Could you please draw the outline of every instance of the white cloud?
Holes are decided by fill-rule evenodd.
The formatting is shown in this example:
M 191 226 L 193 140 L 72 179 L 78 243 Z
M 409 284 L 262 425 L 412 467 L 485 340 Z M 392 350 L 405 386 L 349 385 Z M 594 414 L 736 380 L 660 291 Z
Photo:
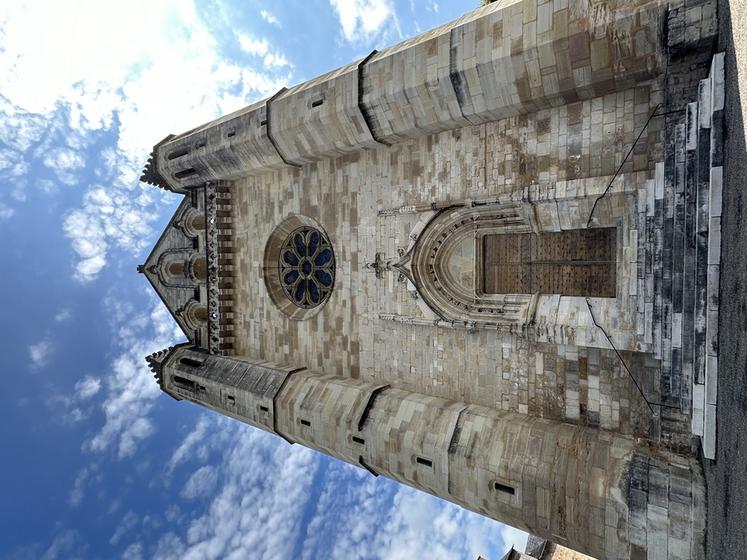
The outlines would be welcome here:
M 52 341 L 47 337 L 36 343 L 29 345 L 28 350 L 30 361 L 30 365 L 32 369 L 39 369 L 45 367 L 48 363 L 54 348 Z
M 46 404 L 55 414 L 60 416 L 63 421 L 69 424 L 76 424 L 85 420 L 89 417 L 96 403 L 94 402 L 86 402 L 99 392 L 101 387 L 101 380 L 88 376 L 75 383 L 72 395 L 66 395 L 60 392 L 55 392 L 49 395 L 46 399 Z
M 208 496 L 213 493 L 217 484 L 218 478 L 217 468 L 207 465 L 200 468 L 191 475 L 181 492 L 182 497 L 189 500 Z
M 202 498 L 209 503 L 204 510 L 186 514 L 173 505 L 169 510 L 171 532 L 162 535 L 154 555 L 155 559 L 266 558 L 272 560 L 298 556 L 303 559 L 325 558 L 350 560 L 363 559 L 456 558 L 501 557 L 512 543 L 522 548 L 527 535 L 436 498 L 381 477 L 375 479 L 362 469 L 330 459 L 297 445 L 290 446 L 280 439 L 209 411 L 199 417 L 195 426 L 177 447 L 167 464 L 164 484 L 179 476 L 173 465 L 191 465 L 183 483 L 182 497 L 186 499 Z M 197 452 L 202 445 L 209 448 L 207 453 Z M 217 462 L 206 462 L 211 455 Z
M 109 542 L 113 545 L 117 544 L 125 534 L 132 530 L 139 522 L 139 517 L 133 511 L 129 511 L 119 522 L 116 529 Z
M 67 147 L 56 147 L 45 152 L 42 159 L 44 166 L 53 171 L 61 182 L 67 185 L 74 185 L 77 181 L 77 173 L 85 164 L 85 160 L 82 154 Z
M 7 97 L 6 83 L 0 82 L 3 84 L 1 90 L 4 95 L 0 95 L 0 136 L 5 144 L 14 150 L 6 153 L 4 160 L 13 163 L 17 161 L 21 154 L 29 149 L 41 140 L 50 124 L 44 116 L 27 111 L 15 105 Z M 3 57 L 12 49 L 6 41 L 4 51 L 0 51 L 0 75 L 7 76 L 11 70 L 3 72 Z M 4 23 L 0 19 L 0 32 Z M 16 54 L 17 58 L 21 56 L 21 52 Z
M 85 556 L 85 547 L 82 543 L 81 535 L 75 530 L 63 529 L 56 535 L 48 549 L 40 556 L 36 556 L 44 560 L 52 560 L 72 558 Z
M 105 417 L 105 423 L 94 436 L 85 443 L 85 447 L 96 453 L 115 448 L 119 459 L 131 456 L 141 441 L 152 435 L 155 429 L 150 414 L 155 400 L 162 393 L 143 357 L 155 351 L 173 345 L 181 336 L 173 320 L 163 305 L 159 302 L 150 314 L 133 314 L 117 333 L 123 350 L 111 363 L 111 371 L 105 375 L 105 394 L 101 408 Z M 112 312 L 115 316 L 118 312 L 115 304 Z
M 145 558 L 142 543 L 137 542 L 133 543 L 126 548 L 122 555 L 122 560 L 141 560 Z
M 82 207 L 69 213 L 64 220 L 63 229 L 66 235 L 72 242 L 73 249 L 79 257 L 74 277 L 83 282 L 94 280 L 106 263 L 106 256 L 111 243 L 132 253 L 140 252 L 149 245 L 150 224 L 157 218 L 157 211 L 151 206 L 152 196 L 146 191 L 136 198 L 131 198 L 125 193 L 107 190 L 104 186 L 94 186 L 84 195 Z
M 303 560 L 310 560 L 317 557 L 351 560 L 374 558 L 401 560 L 418 557 L 433 558 L 477 558 L 479 554 L 489 558 L 500 558 L 510 545 L 504 536 L 515 531 L 496 522 L 414 489 L 397 484 L 382 477 L 374 478 L 363 471 L 340 463 L 332 463 L 326 470 L 326 479 L 314 510 L 314 515 L 306 528 L 303 544 Z
M 191 431 L 172 455 L 166 467 L 166 473 L 170 475 L 176 467 L 187 459 L 193 450 L 205 437 L 209 424 L 209 418 L 204 415 L 199 418 L 195 428 Z
M 280 23 L 277 17 L 271 13 L 264 9 L 260 11 L 260 13 L 261 17 L 267 22 L 272 25 L 275 25 L 280 26 Z
M 62 323 L 68 321 L 72 316 L 72 311 L 68 308 L 62 308 L 54 317 L 55 322 Z
M 270 67 L 282 67 L 290 65 L 288 61 L 282 54 L 272 53 L 268 53 L 263 59 L 265 66 Z
M 93 170 L 106 179 L 104 187 L 89 184 L 81 207 L 65 216 L 64 230 L 76 253 L 75 278 L 85 281 L 94 279 L 108 262 L 111 250 L 120 249 L 133 253 L 141 251 L 158 213 L 153 210 L 152 188 L 138 184 L 137 178 L 152 146 L 169 132 L 177 133 L 240 107 L 257 98 L 275 92 L 290 79 L 288 59 L 267 44 L 256 65 L 223 61 L 220 44 L 202 20 L 194 2 L 174 0 L 153 3 L 146 0 L 137 0 L 119 5 L 93 0 L 82 0 L 71 6 L 51 0 L 45 2 L 9 3 L 0 16 L 0 34 L 3 38 L 0 54 L 0 137 L 17 152 L 13 161 L 18 163 L 19 155 L 42 141 L 49 127 L 64 131 L 66 138 L 85 137 L 90 131 L 116 130 L 116 153 L 100 158 L 87 157 L 104 170 Z M 76 144 L 44 157 L 44 163 L 54 169 L 61 183 L 78 183 L 84 161 Z M 102 203 L 101 188 L 115 201 L 111 204 Z
M 293 557 L 294 545 L 302 528 L 305 506 L 312 498 L 313 481 L 321 456 L 300 446 L 291 446 L 275 437 L 237 422 L 211 413 L 205 417 L 209 426 L 205 440 L 220 458 L 217 464 L 197 468 L 189 478 L 205 477 L 210 485 L 213 478 L 212 472 L 220 473 L 220 482 L 207 497 L 209 502 L 204 510 L 171 526 L 175 532 L 163 534 L 153 557 L 157 559 L 203 559 L 222 558 L 239 560 L 245 558 L 282 559 Z M 179 531 L 178 527 L 185 527 L 185 531 Z
M 265 56 L 269 51 L 269 43 L 264 39 L 258 39 L 246 34 L 241 34 L 238 36 L 240 48 L 247 54 L 253 56 Z
M 0 202 L 0 221 L 8 220 L 14 215 L 15 211 L 14 209 L 9 207 L 5 203 Z
M 330 0 L 331 5 L 337 13 L 344 37 L 349 43 L 369 43 L 387 29 L 387 24 L 392 23 L 398 31 L 399 26 L 392 0 Z
M 98 468 L 95 464 L 85 468 L 81 469 L 76 477 L 68 499 L 68 502 L 71 508 L 75 508 L 79 506 L 85 495 L 86 488 L 91 479 L 101 481 L 101 476 L 98 472 Z
M 80 400 L 85 400 L 97 394 L 101 387 L 101 381 L 100 379 L 87 376 L 75 384 L 75 397 Z
M 268 42 L 264 39 L 259 39 L 247 34 L 239 34 L 238 37 L 240 47 L 243 52 L 251 56 L 257 57 L 261 57 L 265 67 L 273 68 L 271 67 L 281 68 L 290 64 L 284 55 L 272 51 Z

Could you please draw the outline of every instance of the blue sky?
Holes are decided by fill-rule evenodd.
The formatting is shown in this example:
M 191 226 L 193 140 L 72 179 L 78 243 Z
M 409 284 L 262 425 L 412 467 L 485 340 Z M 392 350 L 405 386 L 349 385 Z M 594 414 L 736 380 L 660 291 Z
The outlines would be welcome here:
M 3 270 L 0 285 L 4 298 L 1 363 L 3 376 L 0 474 L 4 483 L 0 522 L 0 558 L 309 558 L 500 558 L 509 542 L 521 542 L 524 535 L 451 505 L 227 419 L 160 394 L 143 357 L 182 339 L 173 322 L 136 270 L 178 203 L 178 198 L 136 180 L 153 144 L 169 133 L 177 133 L 410 36 L 460 16 L 478 3 L 428 0 L 167 1 L 91 2 L 9 0 L 0 7 L 0 224 Z

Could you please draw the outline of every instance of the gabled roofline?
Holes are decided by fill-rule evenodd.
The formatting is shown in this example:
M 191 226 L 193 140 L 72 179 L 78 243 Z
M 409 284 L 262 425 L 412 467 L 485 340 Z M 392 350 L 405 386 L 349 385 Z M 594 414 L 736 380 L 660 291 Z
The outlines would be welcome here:
M 138 265 L 137 269 L 139 273 L 143 274 L 150 284 L 174 320 L 190 342 L 191 344 L 195 344 L 197 337 L 197 332 L 186 329 L 169 305 L 160 290 L 158 285 L 150 278 L 146 269 L 146 265 L 155 255 L 157 250 L 167 234 L 174 225 L 176 216 L 181 212 L 184 205 L 188 204 L 190 199 L 183 193 L 177 193 L 183 195 L 183 199 L 179 204 L 156 242 L 142 265 Z

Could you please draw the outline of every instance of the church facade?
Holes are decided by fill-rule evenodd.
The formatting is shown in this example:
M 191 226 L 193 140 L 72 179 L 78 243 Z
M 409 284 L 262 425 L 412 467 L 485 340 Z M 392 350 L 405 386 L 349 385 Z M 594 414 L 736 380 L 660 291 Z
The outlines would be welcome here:
M 705 486 L 698 455 L 712 453 L 715 445 L 723 57 L 713 52 L 716 29 L 715 3 L 653 0 L 509 0 L 496 2 L 445 25 L 157 144 L 141 180 L 183 195 L 181 205 L 140 270 L 162 298 L 189 341 L 147 357 L 161 389 L 178 400 L 189 400 L 271 433 L 435 495 L 548 540 L 598 558 L 704 558 Z

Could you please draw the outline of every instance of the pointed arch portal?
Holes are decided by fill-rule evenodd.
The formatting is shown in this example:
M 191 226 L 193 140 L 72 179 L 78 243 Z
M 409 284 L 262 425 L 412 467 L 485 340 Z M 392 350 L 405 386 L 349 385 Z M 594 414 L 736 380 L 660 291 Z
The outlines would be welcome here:
M 539 296 L 574 296 L 600 298 L 616 298 L 617 227 L 609 227 L 555 231 L 540 231 L 532 217 L 532 205 L 510 203 L 447 208 L 436 215 L 423 230 L 412 250 L 410 267 L 413 281 L 419 294 L 431 309 L 446 321 L 504 325 L 525 325 L 531 318 L 530 310 L 535 307 Z

